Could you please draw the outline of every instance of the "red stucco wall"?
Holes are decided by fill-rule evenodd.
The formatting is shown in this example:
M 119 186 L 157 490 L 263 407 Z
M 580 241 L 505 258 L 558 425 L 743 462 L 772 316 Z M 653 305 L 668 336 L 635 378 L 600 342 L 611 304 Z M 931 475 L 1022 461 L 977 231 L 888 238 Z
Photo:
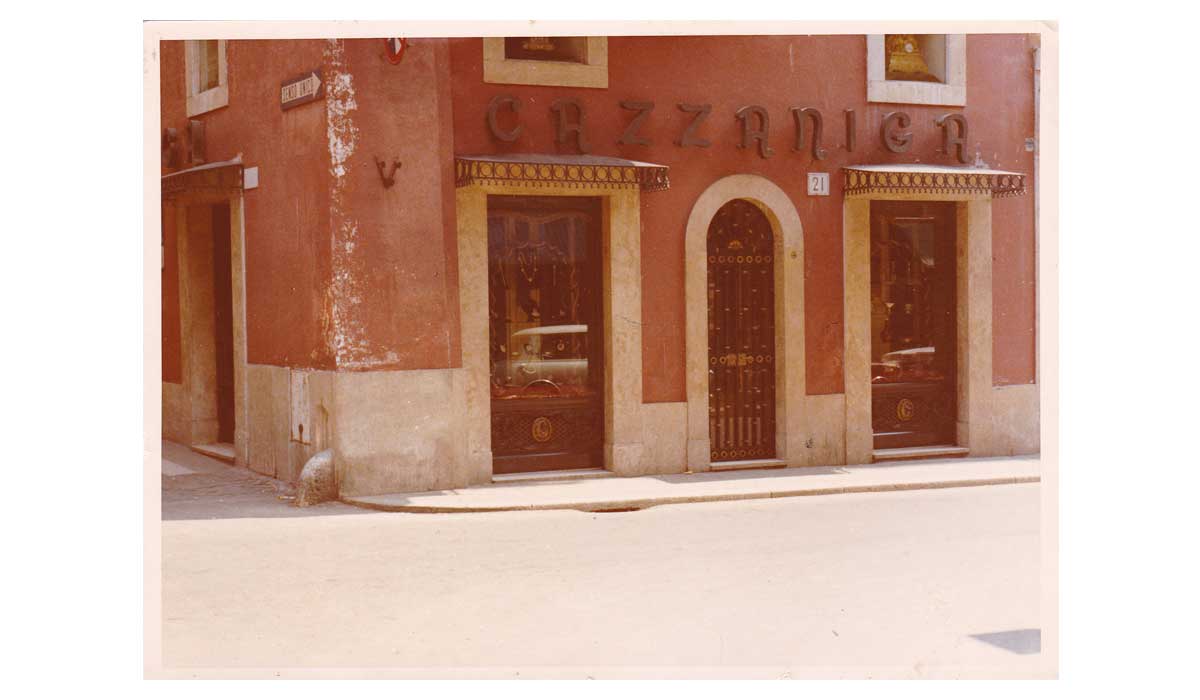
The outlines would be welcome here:
M 207 124 L 208 162 L 241 156 L 247 167 L 259 166 L 260 186 L 245 193 L 248 361 L 297 367 L 360 369 L 408 369 L 456 366 L 460 363 L 452 162 L 454 153 L 558 152 L 549 105 L 559 97 L 576 97 L 585 104 L 591 152 L 670 165 L 672 188 L 642 197 L 644 399 L 651 402 L 684 400 L 684 229 L 692 206 L 704 189 L 725 175 L 750 172 L 770 179 L 790 195 L 804 227 L 807 379 L 810 394 L 843 392 L 842 194 L 838 169 L 848 164 L 899 162 L 954 163 L 938 151 L 941 136 L 932 119 L 958 108 L 866 103 L 866 40 L 863 36 L 793 37 L 610 37 L 608 90 L 483 84 L 481 40 L 414 39 L 399 66 L 386 62 L 380 40 L 346 40 L 336 68 L 352 78 L 355 107 L 349 114 L 356 140 L 340 180 L 331 173 L 329 118 L 321 103 L 280 110 L 278 92 L 281 81 L 319 67 L 327 83 L 333 76 L 328 41 L 230 41 L 228 47 L 230 106 L 196 117 Z M 989 166 L 1032 173 L 1033 161 L 1022 145 L 1033 132 L 1032 48 L 1037 38 L 1020 35 L 971 35 L 967 43 L 969 144 L 978 145 Z M 1036 370 L 1032 177 L 1030 194 L 994 204 L 994 379 L 997 384 L 1032 382 Z M 162 122 L 186 135 L 183 42 L 162 43 Z M 502 92 L 522 97 L 524 132 L 513 145 L 493 140 L 485 124 L 488 100 Z M 827 158 L 814 164 L 810 154 L 793 152 L 792 106 L 814 106 L 824 113 Z M 750 103 L 769 110 L 774 157 L 762 160 L 755 149 L 740 150 L 740 125 L 733 112 Z M 880 117 L 899 109 L 913 117 L 914 144 L 908 154 L 891 154 L 879 142 Z M 714 143 L 708 150 L 673 145 L 691 118 L 674 107 L 678 102 L 713 104 L 713 112 L 698 134 Z M 652 100 L 658 105 L 642 130 L 650 146 L 617 146 L 631 113 L 619 108 L 620 100 Z M 164 271 L 164 377 L 170 370 L 171 343 L 178 347 L 178 300 L 169 297 L 172 271 Z M 830 197 L 805 195 L 805 172 L 816 170 L 832 174 Z M 843 150 L 842 109 L 857 111 L 859 144 L 853 153 Z M 374 158 L 402 160 L 393 188 L 381 186 Z
M 993 379 L 996 385 L 1033 383 L 1036 376 L 1036 285 L 1034 180 L 1031 176 L 1026 196 L 998 199 L 993 202 Z M 1024 139 L 1035 135 L 1033 96 L 1034 71 L 1031 50 L 1038 45 L 1038 37 L 1003 35 L 971 35 L 968 44 L 968 101 L 980 95 L 988 100 L 987 113 L 980 126 L 987 137 L 983 154 L 989 164 L 995 162 L 1014 163 L 1003 167 L 1033 174 L 1033 154 L 1024 150 Z
M 162 229 L 163 261 L 161 271 L 162 317 L 162 358 L 162 382 L 182 383 L 181 350 L 181 334 L 179 296 L 179 270 L 177 254 L 174 210 L 169 208 L 163 212 Z
M 227 47 L 229 105 L 196 117 L 206 123 L 208 163 L 241 156 L 246 167 L 259 167 L 260 187 L 245 192 L 246 288 L 248 361 L 254 363 L 323 369 L 407 369 L 448 367 L 460 364 L 449 63 L 447 40 L 414 40 L 400 66 L 386 62 L 379 40 L 347 40 L 334 52 L 329 41 L 229 41 Z M 337 118 L 335 135 L 323 100 L 282 111 L 279 102 L 280 82 L 315 69 L 321 72 L 327 91 L 340 75 L 345 81 L 346 115 Z M 176 127 L 187 139 L 183 41 L 162 44 L 162 125 Z M 382 187 L 373 158 L 403 161 L 392 189 Z M 336 136 L 352 146 L 341 173 L 334 177 L 330 140 Z M 164 314 L 178 316 L 178 301 L 164 297 Z
M 382 40 L 346 40 L 336 70 L 351 76 L 355 106 L 345 127 L 353 130 L 354 150 L 347 160 L 335 211 L 335 293 L 340 293 L 336 332 L 340 367 L 357 370 L 441 368 L 461 365 L 459 325 L 449 55 L 446 39 L 418 39 L 411 41 L 400 64 L 394 65 L 385 59 Z M 388 174 L 395 159 L 402 161 L 391 186 L 385 188 L 374 160 L 384 160 Z
M 231 159 L 240 153 L 247 167 L 259 166 L 260 187 L 245 192 L 245 241 L 248 362 L 299 367 L 332 368 L 332 357 L 325 339 L 323 325 L 330 275 L 329 163 L 325 111 L 319 102 L 283 112 L 279 105 L 280 81 L 323 66 L 323 41 L 229 41 L 227 47 L 229 106 L 193 117 L 206 123 L 207 162 Z M 179 128 L 186 154 L 187 125 L 183 42 L 162 42 L 162 126 Z
M 684 401 L 684 231 L 692 206 L 706 187 L 727 174 L 752 173 L 770 179 L 790 195 L 804 227 L 807 382 L 809 394 L 843 392 L 842 196 L 838 169 L 849 164 L 915 162 L 955 164 L 949 155 L 938 153 L 941 133 L 932 120 L 957 108 L 866 103 L 866 39 L 862 36 L 768 37 L 609 37 L 609 89 L 567 88 L 485 84 L 482 79 L 482 41 L 476 38 L 452 41 L 455 148 L 458 154 L 521 152 L 575 152 L 556 145 L 550 104 L 561 97 L 575 97 L 585 105 L 591 152 L 664 164 L 671 167 L 671 189 L 642 197 L 643 321 L 643 396 L 647 402 Z M 968 101 L 962 112 L 969 118 L 971 154 L 977 142 L 989 166 L 1032 173 L 1032 154 L 1023 151 L 1024 138 L 1033 135 L 1032 38 L 1020 34 L 968 37 Z M 1033 380 L 1032 197 L 1028 196 L 995 204 L 996 286 L 995 378 L 999 384 Z M 827 158 L 814 164 L 810 153 L 793 153 L 794 129 L 788 109 L 793 106 L 817 107 L 824 114 Z M 486 105 L 497 94 L 518 95 L 525 104 L 519 115 L 525 131 L 509 145 L 492 138 L 485 123 Z M 740 149 L 740 123 L 734 111 L 752 103 L 768 109 L 774 156 L 763 160 L 755 149 Z M 883 148 L 878 135 L 882 115 L 898 109 L 912 116 L 913 148 L 906 154 L 893 154 Z M 673 144 L 692 117 L 679 112 L 675 103 L 712 103 L 712 113 L 699 134 L 713 142 L 709 149 L 682 148 Z M 617 145 L 631 113 L 619 108 L 620 100 L 651 100 L 657 104 L 641 133 L 652 145 Z M 806 171 L 831 172 L 831 196 L 810 198 L 805 192 Z M 843 150 L 843 109 L 857 111 L 858 143 L 854 153 Z

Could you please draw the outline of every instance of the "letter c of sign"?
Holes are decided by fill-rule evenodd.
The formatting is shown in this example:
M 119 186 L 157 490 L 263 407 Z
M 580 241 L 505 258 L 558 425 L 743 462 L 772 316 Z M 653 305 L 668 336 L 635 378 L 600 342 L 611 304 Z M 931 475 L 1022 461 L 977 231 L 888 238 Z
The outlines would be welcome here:
M 503 130 L 498 123 L 497 116 L 499 109 L 504 105 L 510 105 L 513 112 L 519 112 L 522 106 L 520 99 L 511 95 L 496 95 L 489 104 L 487 112 L 487 121 L 491 134 L 500 141 L 509 142 L 516 141 L 523 129 L 523 125 L 518 123 L 512 130 L 508 131 Z
M 913 141 L 912 132 L 902 131 L 910 126 L 911 120 L 908 114 L 904 112 L 890 112 L 884 116 L 881 126 L 881 137 L 885 147 L 893 153 L 902 153 L 908 151 Z

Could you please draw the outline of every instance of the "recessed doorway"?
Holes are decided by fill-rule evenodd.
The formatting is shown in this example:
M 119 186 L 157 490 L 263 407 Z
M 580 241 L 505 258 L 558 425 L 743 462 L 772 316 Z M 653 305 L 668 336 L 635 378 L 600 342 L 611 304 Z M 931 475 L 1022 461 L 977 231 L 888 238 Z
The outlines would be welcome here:
M 604 467 L 604 349 L 601 206 L 599 198 L 491 196 L 487 198 L 489 310 L 489 340 L 493 474 L 561 469 L 598 468 Z
M 230 208 L 227 202 L 212 206 L 212 249 L 214 317 L 215 378 L 217 405 L 218 443 L 233 445 L 234 441 L 235 425 L 234 369 L 232 249 Z
M 871 388 L 873 447 L 879 449 L 955 444 L 957 400 L 957 306 L 956 211 L 954 202 L 872 201 L 870 210 L 871 230 L 870 262 L 871 316 Z
M 231 205 L 227 202 L 190 204 L 183 209 L 186 219 L 180 246 L 182 269 L 181 285 L 183 305 L 181 309 L 185 343 L 184 353 L 185 381 L 191 405 L 192 430 L 190 444 L 199 451 L 226 461 L 234 461 L 237 428 L 235 386 L 234 281 L 235 273 Z

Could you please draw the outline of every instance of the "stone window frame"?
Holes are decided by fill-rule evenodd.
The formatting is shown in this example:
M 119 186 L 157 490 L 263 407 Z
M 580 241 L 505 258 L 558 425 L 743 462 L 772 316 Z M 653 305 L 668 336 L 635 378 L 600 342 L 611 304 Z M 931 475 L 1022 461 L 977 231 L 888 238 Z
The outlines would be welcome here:
M 460 325 L 466 406 L 463 433 L 470 484 L 492 482 L 490 367 L 488 341 L 487 195 L 546 196 L 589 196 L 602 198 L 604 353 L 604 469 L 620 476 L 641 476 L 667 465 L 646 463 L 655 452 L 646 446 L 647 438 L 642 419 L 643 407 L 641 295 L 641 188 L 610 182 L 583 188 L 570 182 L 530 182 L 485 180 L 456 187 Z M 683 472 L 682 459 L 668 471 Z
M 192 117 L 229 105 L 229 97 L 227 55 L 227 40 L 218 40 L 218 85 L 207 90 L 199 91 L 200 71 L 200 40 L 186 40 L 185 45 L 187 116 Z
M 870 371 L 870 210 L 873 201 L 926 201 L 955 203 L 956 296 L 956 431 L 954 446 L 968 448 L 970 457 L 987 457 L 1007 454 L 995 438 L 997 417 L 992 407 L 994 391 L 992 375 L 992 193 L 982 192 L 896 192 L 847 194 L 843 201 L 843 267 L 844 313 L 843 360 L 845 402 L 845 440 L 846 464 L 871 464 L 874 460 L 872 420 L 872 385 Z
M 513 59 L 505 58 L 504 37 L 483 37 L 483 78 L 485 83 L 569 87 L 608 88 L 608 56 L 607 37 L 589 37 L 587 37 L 586 63 Z
M 886 80 L 886 55 L 884 34 L 867 35 L 867 88 L 868 102 L 956 106 L 966 106 L 966 34 L 945 34 L 946 58 L 946 79 L 944 83 Z

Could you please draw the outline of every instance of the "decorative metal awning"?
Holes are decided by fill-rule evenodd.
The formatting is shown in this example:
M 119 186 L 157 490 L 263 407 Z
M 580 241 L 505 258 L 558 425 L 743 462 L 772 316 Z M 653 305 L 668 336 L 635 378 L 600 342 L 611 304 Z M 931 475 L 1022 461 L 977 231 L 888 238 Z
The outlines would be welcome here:
M 541 186 L 564 186 L 581 189 L 602 188 L 639 188 L 646 192 L 669 189 L 668 166 L 603 156 L 536 154 L 456 155 L 456 186 L 460 187 L 473 184 L 515 184 Z
M 886 164 L 882 165 L 853 165 L 844 167 L 844 196 L 852 196 L 876 194 L 947 194 L 1003 197 L 1021 195 L 1025 190 L 1025 174 L 999 170 L 918 164 Z
M 230 160 L 205 164 L 166 175 L 161 178 L 161 195 L 163 199 L 168 200 L 186 197 L 190 200 L 223 199 L 241 190 L 243 185 L 243 165 L 240 155 Z

